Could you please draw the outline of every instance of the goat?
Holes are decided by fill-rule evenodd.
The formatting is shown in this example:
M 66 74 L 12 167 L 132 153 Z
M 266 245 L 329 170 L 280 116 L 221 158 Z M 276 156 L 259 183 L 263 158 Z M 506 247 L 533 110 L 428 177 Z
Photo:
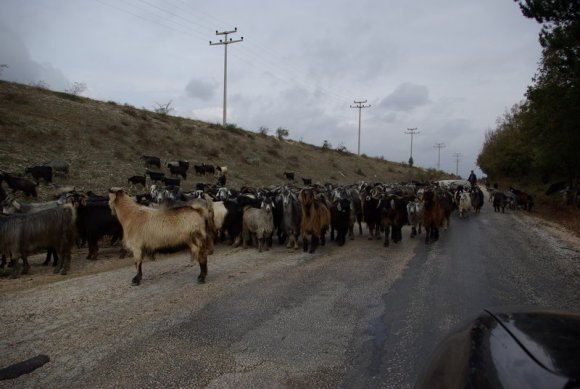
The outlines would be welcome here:
M 216 175 L 218 172 L 220 176 L 224 176 L 227 175 L 228 170 L 227 166 L 216 166 Z
M 385 194 L 379 201 L 377 207 L 379 211 L 381 220 L 381 225 L 385 232 L 384 247 L 389 247 L 389 231 L 391 234 L 391 238 L 395 244 L 402 240 L 402 226 L 408 223 L 406 208 L 406 201 L 400 196 L 393 194 Z
M 53 160 L 42 164 L 45 166 L 49 166 L 52 168 L 54 176 L 55 175 L 68 176 L 70 168 L 70 167 L 69 163 L 63 160 Z
M 138 205 L 121 189 L 110 188 L 109 193 L 109 205 L 114 215 L 116 215 L 123 228 L 123 242 L 125 247 L 133 252 L 137 273 L 132 280 L 132 285 L 140 285 L 142 278 L 142 264 L 145 254 L 155 252 L 165 248 L 180 247 L 185 245 L 189 248 L 191 255 L 191 261 L 199 261 L 200 271 L 197 282 L 204 283 L 207 275 L 207 264 L 208 248 L 214 244 L 209 242 L 212 238 L 210 232 L 213 225 L 213 220 L 212 210 L 199 205 L 189 207 L 165 209 L 154 209 Z
M 512 193 L 515 195 L 516 199 L 516 206 L 521 207 L 525 210 L 531 212 L 534 204 L 534 201 L 532 196 L 520 190 L 510 187 L 508 191 Z
M 258 251 L 262 252 L 264 248 L 268 250 L 272 243 L 272 236 L 274 228 L 272 208 L 274 207 L 271 199 L 266 198 L 262 201 L 260 209 L 254 208 L 248 205 L 244 208 L 243 217 L 243 227 L 242 231 L 243 249 L 247 248 L 247 243 L 251 238 L 253 242 L 257 241 Z
M 8 173 L 0 173 L 0 182 L 5 181 L 10 189 L 14 192 L 21 191 L 27 196 L 31 196 L 35 198 L 38 196 L 36 190 L 37 184 L 27 179 L 15 176 Z
M 341 198 L 334 201 L 330 207 L 331 221 L 331 228 L 330 239 L 334 241 L 334 232 L 336 231 L 337 234 L 336 239 L 338 246 L 342 246 L 345 244 L 346 238 L 347 233 L 349 230 L 351 219 L 351 212 L 350 201 L 346 198 Z
M 223 187 L 226 185 L 226 176 L 222 174 L 218 177 L 217 182 L 218 186 Z
M 18 201 L 11 194 L 2 202 L 2 212 L 6 214 L 25 214 L 34 213 L 48 209 L 54 208 L 60 205 L 64 204 L 64 196 L 56 200 L 40 203 L 22 203 Z M 52 247 L 48 247 L 46 257 L 43 265 L 45 266 L 50 264 L 51 258 L 53 261 L 53 266 L 57 265 L 59 259 L 57 251 Z
M 407 212 L 409 223 L 411 226 L 411 238 L 414 238 L 417 234 L 421 234 L 422 221 L 423 215 L 423 208 L 421 203 L 415 199 L 415 200 L 407 202 Z
M 182 166 L 177 163 L 177 162 L 173 163 L 169 162 L 167 166 L 169 168 L 171 176 L 181 176 L 185 181 L 187 178 L 187 172 L 188 168 Z
M 242 238 L 243 220 L 243 209 L 237 201 L 229 200 L 224 200 L 223 204 L 227 211 L 222 226 L 222 231 L 227 232 L 229 238 L 230 244 L 236 247 L 240 244 Z
M 211 174 L 215 174 L 215 167 L 212 165 L 205 165 L 203 162 L 202 165 L 204 168 L 204 176 L 207 173 Z
M 0 230 L 1 241 L 0 253 L 10 252 L 15 258 L 13 273 L 14 278 L 18 273 L 18 259 L 21 258 L 23 263 L 23 275 L 29 272 L 28 256 L 41 249 L 54 248 L 60 257 L 55 272 L 64 275 L 70 270 L 71 248 L 74 242 L 76 211 L 71 204 L 64 205 L 27 214 L 15 214 L 0 218 L 2 231 Z
M 284 172 L 283 174 L 287 180 L 294 181 L 295 175 L 295 173 L 293 172 Z
M 362 206 L 363 218 L 367 226 L 369 231 L 369 235 L 368 239 L 371 240 L 380 238 L 379 227 L 380 229 L 380 215 L 377 209 L 379 201 L 379 197 L 376 191 L 370 190 L 365 195 L 363 199 Z
M 186 160 L 181 160 L 177 161 L 179 166 L 185 169 L 186 172 L 188 170 L 190 165 L 188 161 Z
M 303 184 L 306 185 L 312 185 L 312 179 L 310 178 L 302 178 Z
M 97 260 L 99 250 L 98 241 L 105 236 L 112 236 L 112 242 L 122 238 L 123 234 L 122 228 L 116 217 L 112 214 L 107 201 L 90 201 L 85 194 L 74 193 L 67 196 L 67 201 L 74 205 L 77 211 L 76 225 L 79 239 L 88 242 L 88 253 L 86 259 Z M 120 256 L 124 257 L 125 253 L 123 250 Z
M 173 178 L 165 177 L 160 180 L 167 186 L 174 186 L 179 187 L 181 184 L 181 180 L 178 178 Z
M 142 155 L 140 159 L 144 160 L 146 168 L 147 167 L 151 167 L 155 166 L 160 169 L 161 167 L 161 161 L 159 157 L 153 156 Z
M 38 184 L 42 178 L 47 184 L 52 182 L 53 175 L 53 171 L 52 167 L 48 166 L 32 166 L 34 167 L 29 167 L 25 169 L 25 174 L 29 174 L 36 180 L 37 184 Z
M 128 183 L 132 185 L 137 185 L 139 184 L 143 186 L 144 187 L 146 187 L 146 177 L 145 175 L 141 176 L 137 175 L 135 175 L 128 178 Z
M 288 237 L 287 248 L 291 248 L 298 249 L 298 237 L 300 233 L 301 212 L 300 205 L 296 196 L 290 189 L 285 188 L 280 195 L 280 209 L 281 217 L 279 229 L 280 234 Z
M 152 182 L 156 182 L 163 181 L 161 180 L 165 177 L 164 173 L 151 171 L 147 169 L 146 172 L 147 176 L 148 174 Z
M 318 246 L 319 240 L 321 245 L 325 245 L 325 234 L 330 224 L 331 218 L 330 211 L 323 200 L 315 198 L 314 189 L 306 188 L 300 191 L 298 198 L 301 205 L 301 224 L 300 228 L 303 241 L 303 250 L 313 254 Z M 311 235 L 311 239 L 310 250 L 309 247 L 308 235 Z
M 472 207 L 471 198 L 469 192 L 465 191 L 464 191 L 459 194 L 459 196 L 458 213 L 460 218 L 462 218 L 466 217 L 468 213 L 471 209 Z
M 202 163 L 202 165 L 194 165 L 194 168 L 196 175 L 205 175 L 205 167 Z
M 441 203 L 434 190 L 430 188 L 423 191 L 423 224 L 426 233 L 425 242 L 427 244 L 437 241 L 439 238 L 439 229 L 443 224 L 446 217 L 445 212 Z
M 507 199 L 506 195 L 502 192 L 496 190 L 493 194 L 493 202 L 494 212 L 498 212 L 505 213 L 505 208 L 507 203 Z
M 484 196 L 482 190 L 478 187 L 480 186 L 476 186 L 472 188 L 471 187 L 470 193 L 471 203 L 472 207 L 476 214 L 480 214 L 479 213 L 484 203 Z

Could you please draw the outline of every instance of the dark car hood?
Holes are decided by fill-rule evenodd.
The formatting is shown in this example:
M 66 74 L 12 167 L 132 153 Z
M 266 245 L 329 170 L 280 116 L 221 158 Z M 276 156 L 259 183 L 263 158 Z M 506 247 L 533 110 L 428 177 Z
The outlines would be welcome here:
M 541 311 L 499 312 L 490 310 L 486 311 L 497 320 L 535 361 L 548 370 L 559 375 L 580 380 L 580 315 L 560 312 Z
M 580 381 L 580 315 L 562 312 L 541 310 L 537 308 L 511 308 L 506 308 L 485 310 L 475 318 L 456 328 L 439 345 L 433 354 L 428 365 L 417 381 L 416 388 L 509 388 L 540 387 L 559 388 L 576 387 Z

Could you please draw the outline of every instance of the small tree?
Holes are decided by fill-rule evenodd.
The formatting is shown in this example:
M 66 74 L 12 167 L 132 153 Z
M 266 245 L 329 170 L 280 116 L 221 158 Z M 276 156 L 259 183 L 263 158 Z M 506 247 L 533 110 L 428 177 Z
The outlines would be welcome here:
M 154 103 L 158 106 L 154 108 L 154 112 L 165 116 L 167 115 L 175 109 L 172 106 L 171 108 L 172 101 L 170 100 L 167 104 Z
M 41 89 L 48 89 L 50 88 L 49 84 L 43 81 L 43 80 L 39 80 L 35 82 L 32 82 L 28 85 Z
M 324 140 L 322 147 L 322 149 L 327 150 L 332 149 L 332 145 L 328 140 Z
M 0 64 L 0 76 L 4 70 L 4 69 L 8 68 L 8 65 L 4 64 Z
M 269 128 L 264 126 L 261 126 L 258 130 L 258 132 L 259 134 L 264 136 L 268 135 L 269 131 Z
M 289 131 L 286 129 L 282 127 L 278 127 L 276 131 L 276 135 L 279 140 L 284 140 L 289 135 Z
M 66 92 L 73 95 L 78 96 L 80 95 L 86 91 L 87 87 L 86 83 L 82 82 L 74 82 L 71 87 L 70 89 L 64 91 Z

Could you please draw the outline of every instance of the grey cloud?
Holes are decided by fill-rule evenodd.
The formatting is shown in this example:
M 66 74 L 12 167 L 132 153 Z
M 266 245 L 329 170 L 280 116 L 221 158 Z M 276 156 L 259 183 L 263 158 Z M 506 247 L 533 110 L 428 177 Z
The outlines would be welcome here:
M 29 52 L 24 41 L 14 32 L 4 26 L 0 25 L 0 50 L 2 53 L 2 64 L 9 66 L 1 73 L 4 80 L 26 84 L 42 82 L 46 84 L 53 90 L 64 90 L 69 87 L 70 83 L 61 71 L 48 63 L 40 63 L 31 59 Z
M 409 83 L 403 83 L 396 88 L 393 92 L 379 103 L 379 107 L 397 111 L 409 112 L 416 108 L 430 103 L 428 89 L 426 86 Z
M 196 98 L 202 100 L 208 100 L 213 98 L 217 87 L 217 83 L 205 81 L 201 80 L 193 79 L 186 85 L 186 92 L 189 97 Z

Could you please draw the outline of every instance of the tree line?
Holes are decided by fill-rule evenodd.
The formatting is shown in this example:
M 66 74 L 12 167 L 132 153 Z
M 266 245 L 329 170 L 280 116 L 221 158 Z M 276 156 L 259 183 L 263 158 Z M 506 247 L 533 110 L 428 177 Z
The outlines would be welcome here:
M 516 104 L 497 121 L 496 128 L 487 132 L 482 150 L 477 159 L 478 166 L 493 180 L 504 178 L 519 179 L 523 177 L 538 178 L 545 184 L 559 180 L 565 180 L 572 186 L 577 184 L 580 162 L 580 0 L 514 0 L 519 6 L 524 16 L 535 20 L 542 25 L 539 37 L 542 53 L 538 68 L 522 102 Z

